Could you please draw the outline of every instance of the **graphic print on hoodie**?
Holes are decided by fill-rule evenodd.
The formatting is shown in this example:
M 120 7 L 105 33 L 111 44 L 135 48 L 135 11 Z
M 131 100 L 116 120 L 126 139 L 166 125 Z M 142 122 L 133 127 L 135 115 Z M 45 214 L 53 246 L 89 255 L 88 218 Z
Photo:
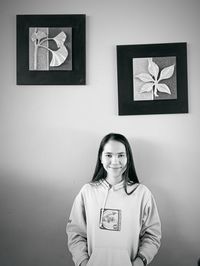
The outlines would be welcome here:
M 99 225 L 101 229 L 116 231 L 120 231 L 121 225 L 121 210 L 115 209 L 105 209 L 101 208 L 100 213 L 100 225 Z
M 96 183 L 91 183 L 84 185 L 75 199 L 70 216 L 70 221 L 67 225 L 68 245 L 70 251 L 75 265 L 79 266 L 84 259 L 88 259 L 88 266 L 131 266 L 134 259 L 137 255 L 138 251 L 146 257 L 148 264 L 156 254 L 160 246 L 161 232 L 161 225 L 155 201 L 149 189 L 145 186 L 141 184 L 135 184 L 128 187 L 129 191 L 135 190 L 131 195 L 127 195 L 124 189 L 124 185 L 123 181 L 111 187 L 104 179 Z

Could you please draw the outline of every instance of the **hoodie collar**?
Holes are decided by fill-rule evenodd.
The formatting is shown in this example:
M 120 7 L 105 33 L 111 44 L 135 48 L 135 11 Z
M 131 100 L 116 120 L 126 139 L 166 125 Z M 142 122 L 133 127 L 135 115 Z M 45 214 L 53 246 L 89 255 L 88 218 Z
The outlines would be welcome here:
M 124 187 L 124 180 L 123 180 L 120 182 L 114 185 L 112 185 L 105 179 L 101 179 L 100 182 L 102 185 L 104 187 L 108 189 L 112 189 L 111 188 L 114 190 L 118 190 Z

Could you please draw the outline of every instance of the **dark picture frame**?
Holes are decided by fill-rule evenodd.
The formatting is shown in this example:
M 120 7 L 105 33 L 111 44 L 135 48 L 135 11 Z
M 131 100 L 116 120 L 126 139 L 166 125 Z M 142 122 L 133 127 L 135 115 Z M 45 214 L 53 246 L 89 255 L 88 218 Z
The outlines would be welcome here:
M 17 44 L 17 56 L 16 60 L 17 66 L 17 85 L 86 85 L 86 31 L 85 27 L 86 21 L 86 14 L 77 14 L 63 15 L 16 15 Z M 38 42 L 40 45 L 40 55 L 36 54 L 38 51 Z M 49 37 L 50 33 L 54 36 Z M 43 52 L 47 50 L 51 52 Z M 50 44 L 52 47 L 48 48 Z
M 117 45 L 117 67 L 118 89 L 118 115 L 135 115 L 158 114 L 188 113 L 188 91 L 187 68 L 187 42 L 183 42 L 179 43 L 144 44 L 130 45 Z

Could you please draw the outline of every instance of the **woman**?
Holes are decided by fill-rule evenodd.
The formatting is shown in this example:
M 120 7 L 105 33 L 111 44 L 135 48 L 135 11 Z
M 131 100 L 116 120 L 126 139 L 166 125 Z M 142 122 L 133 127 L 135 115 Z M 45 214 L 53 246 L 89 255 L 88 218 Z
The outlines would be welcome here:
M 160 246 L 161 232 L 161 225 L 155 201 L 152 194 L 147 187 L 139 183 L 134 166 L 131 148 L 126 138 L 120 134 L 112 133 L 105 136 L 101 142 L 99 149 L 97 162 L 94 174 L 91 182 L 84 185 L 75 199 L 67 226 L 68 242 L 68 246 L 74 262 L 76 266 L 141 266 L 149 264 L 157 253 Z

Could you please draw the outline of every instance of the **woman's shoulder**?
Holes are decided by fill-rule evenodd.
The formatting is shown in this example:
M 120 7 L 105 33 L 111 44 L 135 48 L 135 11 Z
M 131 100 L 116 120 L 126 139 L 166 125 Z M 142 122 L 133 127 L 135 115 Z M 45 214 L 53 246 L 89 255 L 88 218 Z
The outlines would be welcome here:
M 142 191 L 150 193 L 150 190 L 145 184 L 141 183 L 140 182 L 139 187 Z
M 90 183 L 86 183 L 81 187 L 80 192 L 83 192 L 89 190 L 91 186 Z
M 89 182 L 87 183 L 86 183 L 81 187 L 80 192 L 85 193 L 83 192 L 87 192 L 94 189 L 94 188 L 98 186 L 98 184 L 97 183 Z
M 129 190 L 132 191 L 132 190 L 139 194 L 146 195 L 146 196 L 149 195 L 150 197 L 151 193 L 151 192 L 149 188 L 145 185 L 141 183 L 134 183 L 136 184 L 132 184 L 129 186 Z
M 76 196 L 77 199 L 80 199 L 86 195 L 87 195 L 90 189 L 90 187 L 89 183 L 85 183 L 87 184 L 82 185 L 79 189 Z

